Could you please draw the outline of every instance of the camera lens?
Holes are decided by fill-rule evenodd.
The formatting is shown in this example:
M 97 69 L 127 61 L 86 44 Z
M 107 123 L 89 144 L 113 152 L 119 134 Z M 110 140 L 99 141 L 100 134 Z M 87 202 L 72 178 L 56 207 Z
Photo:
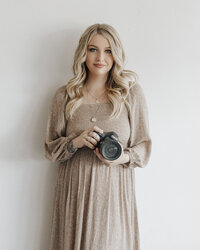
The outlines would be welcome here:
M 100 152 L 103 156 L 105 159 L 110 160 L 110 161 L 115 160 L 120 157 L 121 153 L 121 147 L 118 142 L 114 141 L 109 141 L 109 142 L 107 141 L 106 143 L 102 143 L 100 147 Z

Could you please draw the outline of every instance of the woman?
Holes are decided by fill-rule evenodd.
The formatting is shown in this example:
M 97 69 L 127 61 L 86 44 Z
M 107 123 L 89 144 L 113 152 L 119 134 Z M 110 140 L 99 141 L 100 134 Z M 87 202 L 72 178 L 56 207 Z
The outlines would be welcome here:
M 134 171 L 135 167 L 144 167 L 148 162 L 151 150 L 151 139 L 149 135 L 147 107 L 142 89 L 136 80 L 136 74 L 132 71 L 124 69 L 125 56 L 122 44 L 116 31 L 112 26 L 105 24 L 94 24 L 87 28 L 82 35 L 75 53 L 73 66 L 74 76 L 67 84 L 58 88 L 53 98 L 48 120 L 45 144 L 45 154 L 48 159 L 59 164 L 57 182 L 55 190 L 54 211 L 52 223 L 50 250 L 139 250 L 139 238 L 135 192 Z M 122 154 L 116 159 L 111 161 L 102 156 L 97 146 L 101 133 L 113 131 L 118 135 Z

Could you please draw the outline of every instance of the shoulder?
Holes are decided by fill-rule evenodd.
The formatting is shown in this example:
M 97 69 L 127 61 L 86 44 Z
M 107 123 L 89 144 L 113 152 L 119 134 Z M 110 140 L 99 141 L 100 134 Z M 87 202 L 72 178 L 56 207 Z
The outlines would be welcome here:
M 129 92 L 131 96 L 135 96 L 136 97 L 144 94 L 144 92 L 142 86 L 138 83 L 133 84 L 130 88 L 129 91 Z
M 67 94 L 66 85 L 61 85 L 63 86 L 58 87 L 55 92 L 53 97 L 53 101 L 58 101 L 56 102 L 61 101 L 62 101 L 66 99 L 67 98 Z
M 135 102 L 138 102 L 139 100 L 141 101 L 145 99 L 144 94 L 144 92 L 142 86 L 138 83 L 134 83 L 131 87 L 130 85 L 129 92 L 127 99 L 131 105 L 132 104 Z
M 59 97 L 63 96 L 66 96 L 67 92 L 66 89 L 66 85 L 61 85 L 63 86 L 58 87 L 55 92 L 54 96 L 61 96 Z

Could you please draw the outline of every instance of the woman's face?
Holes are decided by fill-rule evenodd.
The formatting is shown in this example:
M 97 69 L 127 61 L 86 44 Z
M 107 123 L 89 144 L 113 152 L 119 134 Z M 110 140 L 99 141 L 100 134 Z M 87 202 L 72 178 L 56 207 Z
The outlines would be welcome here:
M 93 36 L 88 45 L 87 48 L 86 64 L 88 68 L 90 73 L 97 75 L 103 75 L 108 74 L 108 73 L 112 67 L 114 59 L 113 61 L 113 58 L 112 53 L 109 41 L 101 35 L 97 34 Z

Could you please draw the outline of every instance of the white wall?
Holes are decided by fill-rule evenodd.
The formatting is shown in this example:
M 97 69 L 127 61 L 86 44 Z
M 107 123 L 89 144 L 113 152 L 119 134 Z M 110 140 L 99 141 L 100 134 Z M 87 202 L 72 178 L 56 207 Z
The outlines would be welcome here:
M 161 1 L 157 0 L 123 1 L 75 1 L 19 0 L 17 1 L 4 1 L 1 5 L 0 72 L 1 128 L 0 150 L 1 166 L 0 195 L 1 199 L 0 224 L 1 250 L 44 250 L 48 248 L 54 191 L 57 169 L 57 165 L 50 162 L 44 158 L 43 146 L 46 127 L 47 112 L 54 91 L 72 76 L 72 61 L 74 52 L 80 36 L 87 26 L 97 22 L 111 24 L 117 29 L 123 43 L 127 57 L 127 69 L 131 69 L 138 73 L 140 82 L 145 92 L 149 108 L 150 130 L 153 143 L 151 160 L 145 169 L 136 169 L 136 192 L 141 239 L 141 250 L 200 250 L 199 226 L 200 220 L 199 211 L 200 207 L 199 196 L 199 154 L 200 102 L 199 98 L 200 88 L 200 53 L 199 16 L 200 4 L 198 0 L 169 0 Z

